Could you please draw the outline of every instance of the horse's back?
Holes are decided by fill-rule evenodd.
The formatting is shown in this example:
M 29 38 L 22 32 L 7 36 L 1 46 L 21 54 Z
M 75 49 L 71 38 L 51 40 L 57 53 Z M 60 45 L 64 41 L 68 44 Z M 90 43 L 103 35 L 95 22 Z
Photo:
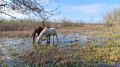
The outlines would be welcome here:
M 56 33 L 56 29 L 54 28 L 49 28 L 50 30 L 51 31 Z
M 49 35 L 56 35 L 56 29 L 54 28 L 46 28 L 46 33 Z

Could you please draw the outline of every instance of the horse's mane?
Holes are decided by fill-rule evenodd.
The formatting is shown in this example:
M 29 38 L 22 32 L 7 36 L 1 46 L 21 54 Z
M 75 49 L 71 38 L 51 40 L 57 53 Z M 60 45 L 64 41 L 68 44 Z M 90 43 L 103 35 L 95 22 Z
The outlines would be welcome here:
M 33 32 L 32 35 L 35 35 L 37 32 L 38 34 L 45 28 L 43 27 L 36 27 Z
M 46 32 L 47 28 L 44 28 L 41 32 L 39 36 L 38 35 L 39 38 Z

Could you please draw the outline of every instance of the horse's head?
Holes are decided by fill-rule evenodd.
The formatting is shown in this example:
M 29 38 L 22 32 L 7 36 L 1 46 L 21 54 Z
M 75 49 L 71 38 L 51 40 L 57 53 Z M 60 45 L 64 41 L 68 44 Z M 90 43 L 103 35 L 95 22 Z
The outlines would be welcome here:
M 32 34 L 33 40 L 34 43 L 35 41 L 35 35 L 37 32 L 39 37 L 39 35 L 42 31 L 44 28 L 45 27 L 38 27 L 36 28 L 35 28 Z
M 42 37 L 37 36 L 39 37 L 37 37 L 37 41 L 39 44 L 42 40 Z

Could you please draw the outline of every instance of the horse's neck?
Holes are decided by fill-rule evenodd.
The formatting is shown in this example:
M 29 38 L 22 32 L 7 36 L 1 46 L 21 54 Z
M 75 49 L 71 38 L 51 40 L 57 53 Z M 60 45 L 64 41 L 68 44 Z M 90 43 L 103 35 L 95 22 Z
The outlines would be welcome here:
M 47 29 L 45 29 L 47 28 L 43 29 L 39 36 L 39 38 L 45 34 Z

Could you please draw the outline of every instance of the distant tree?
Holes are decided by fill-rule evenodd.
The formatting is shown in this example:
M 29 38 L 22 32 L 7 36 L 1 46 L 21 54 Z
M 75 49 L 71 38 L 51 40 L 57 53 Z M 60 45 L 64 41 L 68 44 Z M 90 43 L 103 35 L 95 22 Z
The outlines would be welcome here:
M 108 30 L 108 27 L 112 27 L 112 32 L 114 29 L 115 24 L 116 25 L 120 25 L 120 8 L 116 8 L 118 9 L 114 9 L 113 11 L 109 12 L 105 15 L 103 16 L 103 20 L 106 24 Z
M 104 17 L 103 15 L 103 20 L 105 23 L 108 31 L 108 27 L 112 27 L 112 14 L 111 13 L 107 13 Z
M 31 14 L 41 18 L 41 19 L 46 20 L 50 17 L 54 15 L 57 15 L 61 12 L 57 9 L 59 9 L 59 6 L 55 8 L 52 10 L 47 10 L 45 9 L 47 5 L 48 6 L 51 2 L 52 1 L 54 0 L 52 0 L 0 0 L 0 13 L 3 14 L 4 14 L 11 17 L 17 19 L 18 20 L 20 19 L 18 19 L 11 14 L 17 13 L 24 14 L 29 14 L 30 15 Z M 53 1 L 58 2 L 60 1 L 55 0 Z M 44 25 L 44 20 L 43 22 L 43 27 Z

